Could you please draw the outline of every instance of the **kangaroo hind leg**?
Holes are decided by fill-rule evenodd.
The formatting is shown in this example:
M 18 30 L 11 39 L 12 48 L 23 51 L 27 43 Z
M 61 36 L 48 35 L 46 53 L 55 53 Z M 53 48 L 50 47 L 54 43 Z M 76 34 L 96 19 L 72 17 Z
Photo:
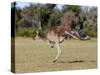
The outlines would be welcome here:
M 53 59 L 53 63 L 54 61 L 55 63 L 60 56 L 61 54 L 61 51 L 59 43 L 56 43 L 57 50 L 58 52 L 54 60 Z

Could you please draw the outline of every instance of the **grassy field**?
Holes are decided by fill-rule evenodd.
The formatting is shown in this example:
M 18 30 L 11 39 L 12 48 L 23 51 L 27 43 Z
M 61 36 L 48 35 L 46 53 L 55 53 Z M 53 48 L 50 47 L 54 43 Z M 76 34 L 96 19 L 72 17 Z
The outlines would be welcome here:
M 66 70 L 87 69 L 96 68 L 97 66 L 97 58 L 96 60 L 97 54 L 97 44 L 96 39 L 89 40 L 85 41 L 75 40 L 65 40 L 61 45 L 62 52 L 61 56 L 56 63 L 54 63 L 52 62 L 55 57 L 57 53 L 57 49 L 56 48 L 52 48 L 49 46 L 47 41 L 43 42 L 45 41 L 39 40 L 34 40 L 31 38 L 26 38 L 16 37 L 15 42 L 15 54 L 16 58 L 15 56 L 16 61 L 15 59 L 16 71 L 18 73 L 29 72 L 33 72 L 50 71 L 55 71 Z

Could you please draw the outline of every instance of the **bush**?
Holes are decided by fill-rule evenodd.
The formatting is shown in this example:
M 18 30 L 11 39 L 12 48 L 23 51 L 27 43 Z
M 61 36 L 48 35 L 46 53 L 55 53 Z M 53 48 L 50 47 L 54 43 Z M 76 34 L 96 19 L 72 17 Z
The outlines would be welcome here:
M 84 32 L 86 32 L 88 36 L 89 35 L 91 37 L 97 37 L 97 32 L 93 30 L 88 29 L 84 29 Z
M 18 28 L 18 30 L 16 32 L 16 36 L 27 37 L 35 37 L 36 33 L 36 30 L 38 29 L 34 28 Z

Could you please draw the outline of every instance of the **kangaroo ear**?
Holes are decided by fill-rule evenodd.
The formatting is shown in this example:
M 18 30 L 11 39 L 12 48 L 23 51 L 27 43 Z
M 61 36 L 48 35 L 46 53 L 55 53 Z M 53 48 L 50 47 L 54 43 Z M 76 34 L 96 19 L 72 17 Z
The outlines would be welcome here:
M 67 31 L 65 31 L 65 34 L 70 36 L 74 38 L 74 39 L 78 39 L 79 38 Z

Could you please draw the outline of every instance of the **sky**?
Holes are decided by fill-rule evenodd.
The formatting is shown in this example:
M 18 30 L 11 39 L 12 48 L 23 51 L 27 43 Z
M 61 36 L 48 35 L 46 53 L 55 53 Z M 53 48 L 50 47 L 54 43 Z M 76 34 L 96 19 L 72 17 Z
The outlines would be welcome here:
M 28 2 L 17 2 L 17 5 L 15 6 L 22 8 L 23 8 L 30 5 L 30 3 Z
M 30 2 L 17 2 L 17 5 L 15 6 L 22 8 L 23 8 L 30 5 Z M 61 9 L 63 5 L 59 4 L 58 3 L 57 8 Z
M 23 9 L 25 7 L 29 6 L 31 2 L 17 2 L 17 5 L 15 6 L 22 8 Z M 58 4 L 55 6 L 59 9 L 62 9 L 63 4 L 62 6 L 62 4 Z M 85 7 L 83 5 L 82 7 L 83 11 Z M 87 6 L 89 8 L 93 8 L 91 6 Z

